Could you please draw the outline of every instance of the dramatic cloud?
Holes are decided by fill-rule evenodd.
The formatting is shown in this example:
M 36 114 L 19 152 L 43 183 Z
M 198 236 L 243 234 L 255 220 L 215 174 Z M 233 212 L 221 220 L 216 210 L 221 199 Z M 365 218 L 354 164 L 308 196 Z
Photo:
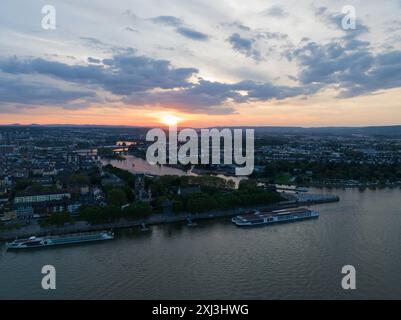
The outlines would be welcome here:
M 126 54 L 120 54 L 108 59 L 101 59 L 89 58 L 88 61 L 102 64 L 72 65 L 38 58 L 34 59 L 19 59 L 15 57 L 0 61 L 0 69 L 5 73 L 15 75 L 37 75 L 46 76 L 76 84 L 86 85 L 90 87 L 97 87 L 109 92 L 121 98 L 121 102 L 132 105 L 161 106 L 189 112 L 218 114 L 225 113 L 231 113 L 235 111 L 229 103 L 243 103 L 253 101 L 266 101 L 274 99 L 283 99 L 303 94 L 303 89 L 283 86 L 276 86 L 270 83 L 260 83 L 252 81 L 244 81 L 233 84 L 206 81 L 198 75 L 198 70 L 194 68 L 174 68 L 168 61 L 151 59 L 143 56 L 136 56 L 133 50 L 128 50 Z M 45 102 L 46 93 L 49 93 L 49 101 L 60 104 L 66 101 L 91 96 L 88 92 L 64 92 L 55 90 L 51 91 L 43 89 L 39 97 Z M 16 97 L 16 91 L 12 88 L 7 95 L 8 88 L 4 88 L 4 96 Z M 27 96 L 21 95 L 19 99 L 24 99 L 28 102 L 32 95 L 30 89 Z M 57 93 L 61 95 L 57 101 Z M 190 79 L 194 78 L 195 82 Z
M 260 83 L 252 81 L 243 81 L 232 86 L 233 89 L 247 92 L 246 97 L 242 97 L 242 100 L 251 101 L 267 101 L 272 99 L 281 100 L 291 97 L 302 95 L 307 93 L 310 94 L 311 90 L 306 88 L 298 87 L 278 86 L 271 83 Z
M 92 91 L 74 90 L 63 90 L 47 84 L 39 82 L 32 82 L 14 78 L 4 77 L 3 78 L 0 73 L 0 106 L 3 104 L 12 103 L 24 105 L 61 105 L 69 103 L 79 99 L 84 99 L 93 98 L 97 95 Z
M 303 89 L 296 87 L 276 86 L 270 83 L 259 83 L 252 81 L 245 81 L 234 84 L 227 84 L 216 82 L 212 82 L 201 80 L 200 82 L 188 88 L 176 91 L 158 92 L 157 93 L 151 92 L 140 94 L 135 94 L 126 98 L 126 103 L 145 105 L 158 105 L 177 109 L 178 110 L 188 112 L 188 106 L 191 106 L 191 112 L 206 112 L 210 114 L 223 114 L 232 113 L 236 110 L 229 103 L 243 103 L 255 101 L 268 101 L 273 99 L 280 100 L 303 94 Z
M 178 33 L 188 38 L 195 40 L 204 41 L 208 40 L 209 37 L 205 34 L 194 30 L 186 27 L 178 27 L 176 30 Z
M 53 61 L 49 61 L 41 58 L 22 60 L 15 57 L 5 60 L 0 60 L 0 69 L 4 72 L 12 74 L 37 74 L 50 76 L 63 80 L 81 84 L 96 85 L 114 94 L 120 95 L 124 95 L 156 88 L 169 89 L 184 87 L 189 85 L 187 79 L 199 70 L 192 68 L 173 68 L 168 60 L 155 60 L 142 56 L 137 56 L 132 52 L 124 55 L 117 55 L 110 59 L 102 59 L 102 65 L 70 65 L 63 63 Z
M 175 27 L 176 32 L 185 37 L 194 40 L 201 41 L 205 41 L 209 39 L 209 36 L 201 32 L 195 30 L 185 25 L 185 23 L 180 19 L 176 17 L 172 16 L 159 16 L 150 19 L 153 23 L 161 24 L 166 26 Z
M 257 61 L 263 60 L 260 52 L 254 48 L 255 41 L 256 40 L 243 37 L 242 37 L 237 33 L 233 33 L 227 40 L 232 46 L 233 49 L 238 52 Z
M 352 97 L 375 92 L 382 89 L 389 89 L 401 86 L 401 51 L 397 51 L 375 54 L 368 50 L 365 43 L 353 42 L 340 42 L 323 45 L 312 42 L 306 44 L 299 49 L 295 50 L 294 55 L 297 60 L 300 67 L 300 71 L 298 77 L 303 85 L 317 85 L 322 87 L 335 87 L 341 91 L 340 97 Z
M 258 63 L 268 61 L 267 57 L 272 58 L 272 54 L 276 55 L 276 57 L 280 57 L 284 51 L 294 47 L 294 46 L 287 34 L 279 31 L 272 30 L 265 28 L 251 28 L 237 20 L 233 22 L 220 23 L 219 25 L 229 32 L 230 36 L 226 40 L 234 51 L 252 59 Z
M 360 18 L 356 20 L 356 29 L 344 29 L 342 26 L 342 22 L 344 18 L 344 14 L 341 12 L 334 13 L 330 12 L 327 7 L 319 7 L 315 9 L 315 16 L 319 19 L 326 23 L 326 25 L 337 30 L 341 30 L 341 31 L 345 32 L 347 38 L 354 38 L 369 32 L 369 28 L 362 22 Z
M 235 112 L 234 105 L 242 103 L 285 99 L 291 97 L 313 94 L 322 89 L 331 87 L 340 90 L 340 97 L 352 97 L 401 86 L 401 51 L 395 51 L 384 53 L 372 53 L 369 48 L 369 43 L 353 38 L 344 37 L 326 44 L 319 44 L 305 39 L 301 46 L 286 53 L 290 60 L 295 60 L 299 68 L 298 78 L 291 77 L 301 85 L 295 87 L 271 84 L 271 82 L 257 82 L 250 80 L 233 83 L 211 82 L 201 78 L 196 68 L 175 68 L 168 60 L 159 60 L 137 55 L 133 49 L 126 49 L 124 54 L 117 54 L 108 59 L 88 58 L 89 64 L 77 64 L 71 65 L 41 58 L 31 59 L 11 58 L 0 60 L 0 68 L 3 73 L 16 76 L 21 75 L 36 75 L 45 76 L 94 89 L 99 88 L 120 98 L 121 103 L 140 106 L 159 106 L 188 112 L 218 114 Z M 61 104 L 78 99 L 89 99 L 96 95 L 91 91 L 66 91 L 40 84 L 32 84 L 16 79 L 12 81 L 2 81 L 1 101 L 38 104 Z M 254 54 L 251 40 L 242 38 L 237 34 L 233 34 L 229 40 L 234 49 L 254 58 L 259 57 Z M 265 37 L 274 38 L 278 36 L 272 33 Z M 23 89 L 17 91 L 17 86 Z
M 329 87 L 337 89 L 340 91 L 339 97 L 346 98 L 373 93 L 385 89 L 397 88 L 401 86 L 401 52 L 397 51 L 377 53 L 370 46 L 370 42 L 358 39 L 358 37 L 369 32 L 369 28 L 359 21 L 356 30 L 343 30 L 341 27 L 341 22 L 343 15 L 330 13 L 326 7 L 320 7 L 315 10 L 315 15 L 323 19 L 329 26 L 338 28 L 344 31 L 344 35 L 341 38 L 333 39 L 328 43 L 324 44 L 318 43 L 305 39 L 298 48 L 287 52 L 287 56 L 289 60 L 296 59 L 299 69 L 297 78 L 304 87 L 308 87 L 312 86 L 323 89 Z
M 140 94 L 135 94 L 131 95 L 125 99 L 125 103 L 137 105 L 158 106 L 170 108 L 181 111 L 197 113 L 220 114 L 227 114 L 232 113 L 235 111 L 233 107 L 226 106 L 220 107 L 230 99 L 233 100 L 239 100 L 240 94 L 234 91 L 230 86 L 220 83 L 215 83 L 201 80 L 199 84 L 195 84 L 186 89 L 161 92 L 144 92 Z

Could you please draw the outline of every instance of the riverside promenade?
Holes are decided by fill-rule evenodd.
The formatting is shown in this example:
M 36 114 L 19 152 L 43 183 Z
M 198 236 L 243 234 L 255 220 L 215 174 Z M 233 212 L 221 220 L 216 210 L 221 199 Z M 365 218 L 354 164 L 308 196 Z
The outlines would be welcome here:
M 280 193 L 286 200 L 280 202 L 272 205 L 255 206 L 225 210 L 218 210 L 201 213 L 193 213 L 165 214 L 156 214 L 145 218 L 128 220 L 122 219 L 116 222 L 101 224 L 97 224 L 91 225 L 84 221 L 78 221 L 73 224 L 66 225 L 62 227 L 50 226 L 52 227 L 40 227 L 36 221 L 19 229 L 7 231 L 0 231 L 0 240 L 11 240 L 17 238 L 24 238 L 32 236 L 56 235 L 72 233 L 117 229 L 139 227 L 143 224 L 148 225 L 154 225 L 166 223 L 186 222 L 189 218 L 191 221 L 231 217 L 242 214 L 247 211 L 253 209 L 257 210 L 270 211 L 279 209 L 292 208 L 300 206 L 334 202 L 339 201 L 339 197 L 332 195 L 310 194 L 300 194 Z

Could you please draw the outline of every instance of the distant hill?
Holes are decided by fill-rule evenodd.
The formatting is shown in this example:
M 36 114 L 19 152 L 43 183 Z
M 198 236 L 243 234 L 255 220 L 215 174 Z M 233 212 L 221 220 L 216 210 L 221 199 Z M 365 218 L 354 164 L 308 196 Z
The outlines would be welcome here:
M 256 134 L 277 134 L 282 135 L 287 134 L 294 135 L 301 134 L 311 135 L 309 134 L 324 135 L 357 135 L 380 136 L 397 136 L 401 137 L 401 125 L 394 126 L 380 126 L 358 127 L 317 127 L 313 128 L 293 127 L 254 127 Z
M 381 136 L 401 137 L 401 125 L 395 125 L 391 126 L 378 126 L 356 127 L 313 127 L 309 128 L 303 127 L 266 126 L 243 126 L 229 127 L 232 128 L 251 128 L 255 129 L 256 134 L 263 135 L 339 135 L 343 136 L 352 135 Z M 13 127 L 49 128 L 106 128 L 119 129 L 117 128 L 126 129 L 139 129 L 143 130 L 148 129 L 147 127 L 135 126 L 119 126 L 115 125 L 111 126 L 107 125 L 81 125 L 61 124 L 43 125 L 33 124 L 29 125 L 13 124 L 8 125 L 0 125 L 0 128 Z M 217 127 L 221 129 L 226 127 Z

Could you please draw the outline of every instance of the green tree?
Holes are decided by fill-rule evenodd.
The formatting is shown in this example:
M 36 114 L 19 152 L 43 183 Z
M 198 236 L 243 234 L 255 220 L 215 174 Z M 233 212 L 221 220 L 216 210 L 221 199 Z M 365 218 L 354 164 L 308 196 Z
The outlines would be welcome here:
M 127 196 L 124 190 L 120 188 L 113 188 L 107 191 L 107 200 L 110 205 L 115 206 L 121 206 L 127 203 Z
M 17 191 L 22 191 L 26 189 L 27 187 L 32 185 L 32 181 L 28 179 L 21 179 L 23 180 L 19 180 L 16 182 L 15 189 Z
M 55 213 L 50 216 L 50 217 L 40 220 L 39 219 L 39 224 L 43 227 L 49 226 L 50 225 L 54 225 L 59 227 L 64 225 L 67 223 L 74 223 L 74 220 L 72 216 L 67 212 L 62 212 L 64 213 Z
M 256 180 L 250 179 L 246 179 L 248 180 L 241 180 L 239 184 L 239 190 L 242 191 L 249 192 L 257 190 L 257 184 Z
M 68 183 L 71 184 L 88 184 L 90 183 L 90 179 L 87 176 L 79 174 L 75 173 L 77 174 L 73 174 L 68 177 Z
M 123 214 L 125 218 L 131 219 L 135 219 L 148 217 L 149 215 L 153 213 L 152 209 L 148 203 L 142 202 L 136 202 L 123 210 Z
M 178 200 L 174 200 L 173 202 L 173 206 L 172 208 L 173 212 L 178 213 L 182 212 L 184 210 L 184 206 L 183 202 Z

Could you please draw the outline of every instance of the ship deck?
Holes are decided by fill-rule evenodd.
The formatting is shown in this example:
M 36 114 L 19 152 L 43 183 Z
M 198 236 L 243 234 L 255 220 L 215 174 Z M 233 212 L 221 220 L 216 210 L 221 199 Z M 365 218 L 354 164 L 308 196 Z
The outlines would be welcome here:
M 305 208 L 294 208 L 292 209 L 286 209 L 267 212 L 253 213 L 243 215 L 239 215 L 238 218 L 244 221 L 246 221 L 250 222 L 266 218 L 270 218 L 270 217 L 287 215 L 294 214 L 302 214 L 310 212 L 310 210 Z

